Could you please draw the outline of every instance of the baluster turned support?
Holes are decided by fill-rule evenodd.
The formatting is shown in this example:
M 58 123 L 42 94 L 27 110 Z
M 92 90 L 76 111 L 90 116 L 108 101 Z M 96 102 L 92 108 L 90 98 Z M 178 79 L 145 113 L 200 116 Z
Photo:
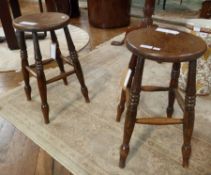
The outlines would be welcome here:
M 38 36 L 36 32 L 33 32 L 32 34 L 33 38 L 34 48 L 35 57 L 35 61 L 36 67 L 35 65 L 37 76 L 37 81 L 40 95 L 41 99 L 41 108 L 44 118 L 46 124 L 49 123 L 49 106 L 47 102 L 47 95 L 46 78 L 43 69 L 42 58 L 39 45 Z
M 117 108 L 117 112 L 116 121 L 118 121 L 118 123 L 121 119 L 122 113 L 124 112 L 126 99 L 126 90 L 124 89 L 122 89 L 121 93 L 120 102 Z M 134 75 L 135 71 L 135 68 L 137 60 L 137 56 L 133 55 L 132 54 L 128 68 L 131 69 L 132 72 L 131 72 L 128 83 L 126 88 L 130 89 L 131 87 L 132 79 Z
M 23 79 L 25 84 L 24 88 L 27 99 L 29 102 L 31 99 L 31 93 L 30 78 L 29 73 L 26 68 L 27 67 L 29 66 L 28 60 L 28 56 L 26 46 L 24 32 L 20 31 L 17 32 L 18 36 L 18 40 L 20 49 L 21 62 L 22 66 L 22 71 Z
M 125 123 L 124 128 L 123 144 L 121 145 L 120 154 L 120 159 L 119 166 L 122 168 L 124 168 L 126 159 L 129 152 L 129 144 L 130 140 L 134 127 L 136 121 L 137 109 L 139 101 L 140 95 L 140 86 L 142 81 L 142 77 L 144 64 L 144 58 L 143 60 L 140 56 L 137 60 L 137 62 L 135 70 L 134 78 L 132 82 L 129 100 L 127 110 Z
M 85 82 L 82 70 L 80 63 L 78 59 L 78 55 L 77 53 L 71 37 L 67 26 L 63 28 L 65 29 L 64 30 L 67 41 L 67 43 L 70 55 L 70 60 L 71 58 L 70 62 L 72 62 L 76 73 L 76 75 L 81 85 L 81 91 L 87 103 L 89 103 L 90 102 L 88 94 L 88 90 L 85 84 Z
M 168 118 L 171 118 L 174 110 L 173 105 L 174 107 L 175 97 L 175 90 L 178 86 L 178 80 L 180 72 L 180 63 L 173 63 L 172 67 L 171 78 L 170 84 L 170 88 L 168 96 L 168 100 L 167 115 Z
M 184 167 L 188 167 L 189 163 L 189 159 L 191 154 L 191 139 L 193 131 L 195 115 L 195 107 L 196 89 L 196 67 L 197 63 L 196 60 L 189 62 L 189 68 L 187 84 L 185 100 L 185 106 L 184 119 L 183 130 L 184 142 L 182 147 L 183 161 L 183 165 Z
M 60 50 L 58 41 L 55 31 L 51 30 L 53 31 L 50 31 L 52 43 L 55 43 L 56 45 L 56 61 L 59 67 L 61 74 L 64 73 L 65 73 L 65 71 L 63 61 L 61 57 L 61 52 Z M 66 85 L 68 84 L 67 79 L 65 76 L 63 79 L 64 84 Z

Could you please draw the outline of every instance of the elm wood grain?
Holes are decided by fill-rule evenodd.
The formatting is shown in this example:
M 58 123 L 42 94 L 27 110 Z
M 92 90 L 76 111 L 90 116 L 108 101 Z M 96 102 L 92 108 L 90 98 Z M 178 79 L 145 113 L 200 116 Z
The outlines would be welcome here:
M 90 102 L 88 94 L 88 90 L 85 83 L 82 70 L 75 47 L 69 32 L 67 25 L 69 21 L 69 17 L 64 14 L 56 12 L 47 12 L 49 13 L 44 13 L 28 15 L 23 16 L 19 17 L 14 20 L 14 25 L 19 31 L 19 39 L 21 51 L 22 65 L 22 70 L 25 86 L 24 88 L 26 93 L 27 99 L 31 101 L 31 88 L 29 82 L 29 73 L 30 73 L 37 78 L 37 82 L 39 90 L 41 101 L 41 108 L 43 115 L 45 123 L 48 124 L 49 122 L 49 106 L 47 100 L 47 84 L 52 83 L 61 79 L 63 79 L 64 84 L 67 85 L 67 79 L 66 77 L 74 73 L 75 73 L 78 79 L 81 86 L 81 90 L 86 102 Z M 52 43 L 56 44 L 56 61 L 58 66 L 60 70 L 60 75 L 54 77 L 46 81 L 44 70 L 44 64 L 49 62 L 49 59 L 45 62 L 42 61 L 42 57 L 39 44 L 37 32 L 41 32 L 39 31 L 43 32 L 50 31 Z M 74 68 L 74 71 L 65 72 L 62 58 L 63 58 L 60 50 L 59 45 L 56 34 L 53 30 L 63 28 L 65 34 L 70 56 L 67 57 Z M 34 49 L 35 59 L 35 65 L 28 65 L 26 45 L 24 34 L 25 31 L 32 32 Z M 32 68 L 35 67 L 35 72 Z
M 194 57 L 199 57 L 204 51 L 207 47 L 204 41 L 200 38 L 193 35 L 189 35 L 186 33 L 181 31 L 177 31 L 172 29 L 168 29 L 174 32 L 178 32 L 178 34 L 172 34 L 164 32 L 161 32 L 155 31 L 160 28 L 152 27 L 147 27 L 149 28 L 145 28 L 134 31 L 129 33 L 129 37 L 127 37 L 126 44 L 129 50 L 133 53 L 138 55 L 142 52 L 143 56 L 154 61 L 161 62 L 178 62 L 194 60 L 196 58 Z M 148 49 L 144 47 L 144 45 L 155 48 L 155 49 Z M 185 45 L 181 44 L 177 44 L 180 43 L 185 43 Z M 140 47 L 140 45 L 143 45 L 143 47 Z M 155 50 L 157 49 L 161 49 L 159 50 Z
M 135 123 L 144 124 L 160 125 L 175 124 L 183 124 L 183 138 L 184 142 L 182 146 L 183 166 L 188 168 L 191 151 L 191 140 L 194 123 L 194 113 L 196 90 L 196 59 L 203 55 L 207 48 L 206 43 L 202 39 L 190 34 L 178 31 L 179 33 L 175 35 L 173 34 L 158 32 L 156 27 L 149 27 L 130 32 L 127 36 L 126 41 L 126 46 L 132 53 L 136 59 L 135 73 L 132 78 L 132 83 L 129 92 L 130 92 L 125 121 L 124 129 L 123 142 L 120 149 L 120 156 L 119 167 L 124 168 L 129 151 L 129 143 L 134 129 Z M 145 59 L 152 60 L 158 62 L 164 62 L 173 63 L 171 77 L 168 94 L 169 97 L 167 111 L 167 118 L 162 117 L 146 118 L 136 118 L 140 95 L 141 90 L 142 92 L 142 79 Z M 178 81 L 180 66 L 180 62 L 184 61 L 189 62 L 189 66 L 188 77 L 185 100 L 175 92 L 178 86 Z M 175 97 L 179 97 L 180 105 L 184 111 L 183 115 L 183 119 L 177 118 L 172 118 Z M 125 99 L 121 92 L 120 104 L 124 106 Z M 117 109 L 117 118 L 119 121 L 121 117 L 119 111 L 119 104 Z M 147 89 L 155 91 L 159 90 L 158 88 L 150 87 L 148 85 Z M 196 41 L 191 45 L 190 41 Z M 165 89 L 161 88 L 162 92 Z M 192 45 L 196 45 L 196 48 Z M 160 48 L 158 49 L 153 49 L 154 48 Z
M 93 26 L 103 28 L 112 28 L 125 26 L 129 24 L 130 22 L 130 12 L 131 0 L 96 0 L 88 0 L 88 11 L 89 21 Z
M 181 118 L 167 118 L 167 119 L 163 117 L 154 117 L 148 118 L 140 117 L 142 118 L 137 118 L 136 121 L 136 123 L 140 124 L 144 124 L 157 125 L 162 125 L 177 124 L 181 124 L 183 123 L 183 119 Z
M 46 83 L 47 84 L 49 84 L 59 80 L 62 79 L 66 78 L 66 77 L 75 73 L 75 70 L 71 71 L 70 71 L 63 73 L 62 73 L 59 75 L 47 80 Z
M 141 90 L 144 91 L 151 92 L 155 91 L 153 92 L 158 91 L 169 91 L 170 88 L 168 87 L 152 86 L 141 86 Z
M 65 26 L 69 23 L 69 17 L 66 15 L 62 13 L 54 12 L 48 12 L 44 13 L 41 13 L 25 15 L 17 18 L 13 21 L 13 24 L 16 29 L 25 31 L 34 32 L 38 32 L 55 30 L 61 28 Z

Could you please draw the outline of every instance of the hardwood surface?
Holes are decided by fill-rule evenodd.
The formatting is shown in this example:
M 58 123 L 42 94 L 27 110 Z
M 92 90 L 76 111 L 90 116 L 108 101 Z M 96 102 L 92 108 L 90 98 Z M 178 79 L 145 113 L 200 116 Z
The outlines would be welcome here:
M 48 154 L 41 149 L 25 136 L 16 129 L 9 123 L 0 117 L 0 174 L 3 175 L 72 175 L 57 162 L 52 159 Z M 109 30 L 98 29 L 90 26 L 89 27 L 87 11 L 85 10 L 81 10 L 81 17 L 77 19 L 71 19 L 71 23 L 75 25 L 79 26 L 84 29 L 89 33 L 90 37 L 90 45 L 91 49 L 95 48 L 99 44 L 109 39 L 126 30 L 126 28 L 120 28 Z M 17 87 L 22 80 L 21 72 L 8 72 L 4 73 L 0 73 L 0 95 L 4 94 L 8 90 Z M 32 3 L 27 2 L 22 4 L 22 14 L 29 14 L 32 9 L 39 11 L 38 3 Z M 132 19 L 131 24 L 134 25 L 140 24 L 138 19 Z

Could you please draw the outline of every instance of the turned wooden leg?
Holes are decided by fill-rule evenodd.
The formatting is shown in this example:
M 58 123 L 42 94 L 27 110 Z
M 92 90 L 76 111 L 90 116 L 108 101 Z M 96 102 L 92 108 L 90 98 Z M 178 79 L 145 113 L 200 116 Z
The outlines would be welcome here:
M 180 63 L 174 63 L 172 67 L 171 78 L 170 84 L 170 88 L 168 96 L 168 100 L 167 115 L 168 118 L 171 118 L 174 110 L 173 105 L 174 107 L 175 95 L 175 89 L 177 89 L 178 85 L 178 80 L 180 72 Z
M 55 43 L 56 45 L 56 61 L 59 67 L 61 74 L 64 73 L 65 73 L 63 61 L 61 58 L 61 52 L 59 46 L 58 40 L 56 35 L 54 31 L 52 31 L 54 30 L 50 31 L 52 43 Z M 65 76 L 63 79 L 64 84 L 66 85 L 68 84 L 67 79 Z
M 76 74 L 77 77 L 79 81 L 81 86 L 81 90 L 84 97 L 87 103 L 89 103 L 90 102 L 88 94 L 88 90 L 85 84 L 84 78 L 81 66 L 79 61 L 78 58 L 77 51 L 76 53 L 75 47 L 72 40 L 67 26 L 63 28 L 65 29 L 64 30 L 67 41 L 68 48 L 70 53 L 70 58 L 75 70 Z
M 35 32 L 33 32 L 33 41 L 34 45 L 35 61 L 36 67 L 37 79 L 39 91 L 41 99 L 41 107 L 44 118 L 44 120 L 46 124 L 49 123 L 49 107 L 47 101 L 47 93 L 46 80 L 45 75 L 43 71 L 42 58 L 39 45 L 37 33 Z
M 118 121 L 118 123 L 121 119 L 122 113 L 124 112 L 126 99 L 126 91 L 123 89 L 122 88 L 121 94 L 120 101 L 117 108 L 117 112 L 116 121 Z M 127 86 L 128 89 L 132 88 L 131 87 L 132 79 L 134 75 L 135 71 L 136 62 L 137 60 L 137 56 L 136 56 L 133 54 L 130 60 L 129 67 L 128 65 L 129 69 L 131 69 L 132 72 L 131 72 Z
M 183 165 L 184 167 L 188 167 L 189 163 L 189 159 L 191 154 L 191 139 L 193 131 L 195 114 L 195 107 L 196 89 L 196 64 L 197 66 L 196 60 L 189 62 L 189 68 L 187 84 L 185 100 L 185 106 L 184 119 L 183 130 L 184 142 L 182 147 L 183 161 Z
M 26 46 L 24 34 L 24 32 L 20 31 L 18 31 L 18 38 L 20 50 L 21 60 L 22 71 L 23 79 L 25 84 L 24 88 L 27 99 L 29 102 L 31 99 L 31 93 L 30 78 L 29 73 L 26 68 L 28 66 L 29 66 L 28 60 L 28 56 Z
M 134 78 L 132 82 L 129 100 L 127 108 L 127 110 L 124 128 L 123 144 L 121 145 L 120 152 L 120 159 L 119 166 L 122 168 L 124 168 L 126 159 L 129 152 L 129 144 L 130 140 L 134 127 L 136 121 L 137 109 L 139 101 L 140 95 L 140 87 L 142 79 L 143 70 L 144 66 L 144 59 L 143 59 L 139 57 L 137 60 L 137 64 L 135 70 Z

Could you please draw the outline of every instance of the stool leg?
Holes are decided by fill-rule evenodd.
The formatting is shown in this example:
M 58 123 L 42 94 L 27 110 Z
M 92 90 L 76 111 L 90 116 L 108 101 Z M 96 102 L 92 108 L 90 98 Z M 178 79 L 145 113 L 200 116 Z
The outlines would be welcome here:
M 51 32 L 50 30 L 51 38 L 52 42 L 56 44 L 56 61 L 59 67 L 61 74 L 64 73 L 65 73 L 63 61 L 61 57 L 61 52 L 59 46 L 58 40 L 56 34 L 54 33 L 56 32 L 52 30 Z M 64 84 L 66 85 L 68 84 L 67 79 L 65 76 L 63 79 Z
M 41 107 L 44 118 L 44 120 L 46 124 L 49 123 L 49 107 L 47 101 L 47 93 L 46 80 L 45 75 L 43 71 L 42 58 L 39 45 L 37 33 L 35 32 L 32 33 L 33 37 L 34 49 L 35 57 L 35 61 L 37 77 L 38 86 L 41 99 Z
M 25 87 L 24 88 L 27 99 L 29 102 L 31 99 L 31 93 L 30 78 L 29 73 L 26 68 L 26 66 L 29 66 L 28 60 L 28 56 L 26 46 L 24 32 L 20 31 L 17 32 L 18 36 L 19 45 L 20 49 L 21 59 L 22 73 L 25 85 Z
M 76 74 L 77 77 L 81 85 L 81 90 L 84 97 L 87 103 L 89 103 L 90 102 L 88 94 L 88 90 L 85 84 L 84 78 L 81 66 L 79 61 L 78 58 L 77 51 L 76 53 L 75 47 L 72 40 L 67 26 L 63 28 L 65 29 L 64 30 L 67 41 L 68 48 L 70 53 L 70 59 L 72 60 L 70 60 L 73 64 Z
M 127 108 L 127 110 L 124 128 L 123 144 L 121 145 L 120 152 L 120 159 L 119 166 L 122 168 L 124 168 L 126 159 L 129 152 L 129 144 L 130 140 L 134 127 L 136 120 L 137 111 L 137 107 L 139 102 L 140 94 L 140 86 L 142 81 L 142 77 L 144 65 L 144 59 L 143 59 L 139 57 L 137 60 L 137 62 L 135 70 L 134 78 L 132 82 L 129 100 Z
M 126 91 L 123 89 L 122 88 L 121 94 L 120 101 L 117 108 L 117 112 L 116 121 L 120 122 L 119 121 L 121 120 L 121 116 L 124 111 L 125 107 L 126 97 Z M 133 54 L 130 60 L 129 66 L 128 66 L 132 71 L 131 75 L 130 75 L 127 87 L 129 90 L 131 87 L 132 79 L 134 75 L 136 62 L 137 58 L 138 57 Z
M 191 139 L 194 125 L 195 111 L 195 107 L 196 89 L 196 64 L 197 66 L 196 60 L 189 62 L 189 68 L 187 84 L 185 100 L 185 106 L 184 119 L 183 130 L 184 142 L 182 147 L 183 161 L 183 165 L 184 167 L 188 167 L 189 163 L 189 159 L 191 154 Z
M 168 100 L 167 115 L 168 118 L 171 118 L 174 110 L 173 105 L 174 107 L 175 95 L 175 91 L 174 91 L 178 86 L 178 80 L 180 72 L 180 63 L 174 63 L 172 67 L 171 78 L 170 84 L 170 88 L 168 96 Z

